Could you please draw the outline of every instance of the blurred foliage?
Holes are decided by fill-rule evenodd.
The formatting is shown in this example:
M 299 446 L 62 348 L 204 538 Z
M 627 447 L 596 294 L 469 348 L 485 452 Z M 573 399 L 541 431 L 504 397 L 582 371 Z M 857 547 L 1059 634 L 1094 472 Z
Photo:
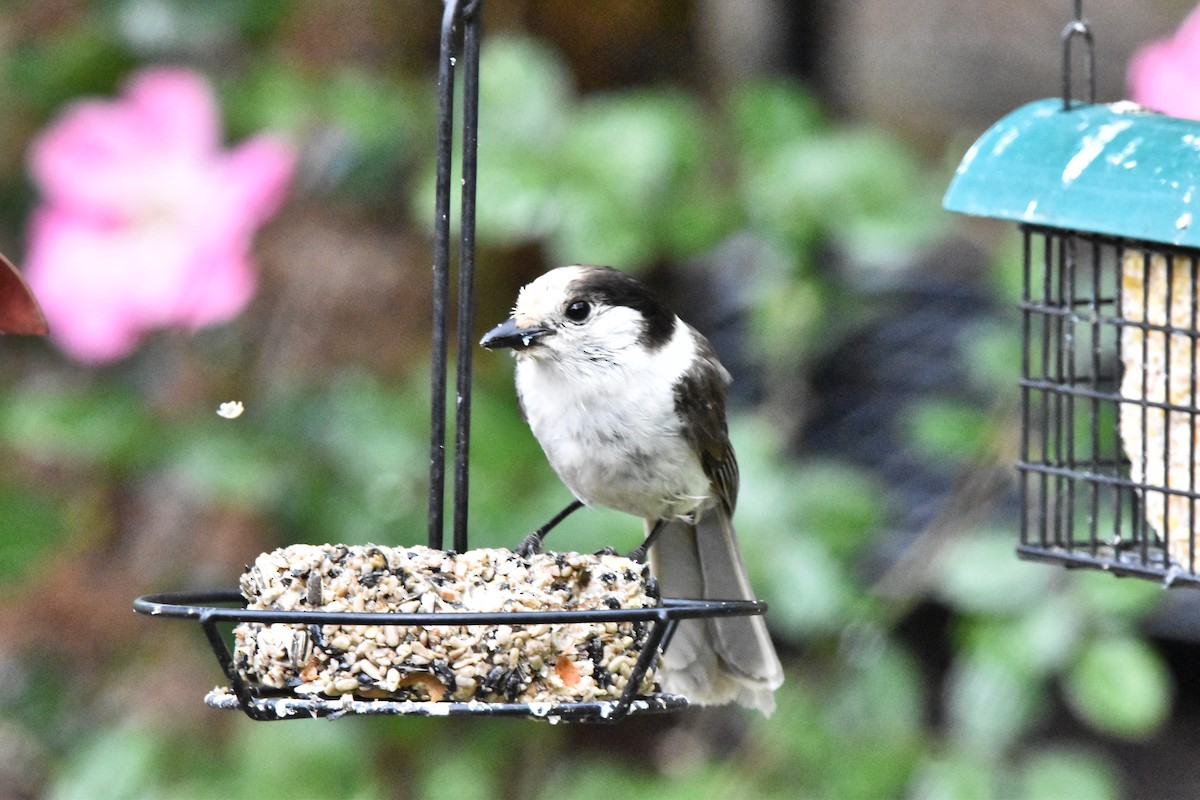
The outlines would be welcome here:
M 1157 587 L 1024 564 L 1013 557 L 1013 521 L 967 525 L 944 545 L 919 554 L 933 566 L 900 597 L 880 597 L 865 566 L 887 525 L 886 488 L 860 466 L 789 452 L 774 415 L 746 408 L 732 422 L 743 477 L 738 523 L 752 580 L 766 601 L 788 673 L 773 718 L 745 718 L 736 749 L 719 758 L 690 723 L 649 728 L 672 745 L 615 755 L 549 725 L 489 721 L 371 720 L 262 725 L 200 709 L 181 727 L 154 704 L 160 691 L 204 692 L 205 686 L 146 680 L 139 650 L 152 651 L 162 623 L 140 620 L 84 682 L 64 680 L 77 666 L 34 645 L 0 653 L 15 688 L 0 688 L 0 718 L 46 757 L 45 797 L 554 797 L 1114 798 L 1121 794 L 1119 772 L 1089 741 L 1148 739 L 1170 713 L 1173 687 L 1162 658 L 1139 634 L 1139 621 L 1160 602 Z M 544 42 L 498 34 L 487 39 L 482 74 L 478 237 L 493 252 L 536 249 L 548 264 L 587 261 L 643 270 L 667 263 L 680 270 L 738 236 L 756 241 L 758 257 L 741 278 L 752 318 L 745 350 L 762 354 L 772 375 L 801 373 L 866 313 L 864 297 L 893 282 L 942 231 L 940 180 L 884 131 L 836 123 L 802 87 L 780 80 L 742 85 L 715 99 L 678 88 L 642 88 L 579 96 L 564 60 Z M 148 494 L 166 509 L 179 499 L 156 494 L 167 485 L 210 511 L 183 535 L 209 536 L 211 518 L 245 520 L 254 533 L 238 553 L 299 541 L 424 541 L 427 395 L 424 364 L 400 381 L 345 365 L 323 384 L 269 382 L 256 370 L 257 328 L 235 325 L 236 346 L 202 335 L 173 351 L 212 385 L 164 398 L 161 356 L 84 374 L 43 347 L 21 347 L 0 375 L 0 584 L 17 609 L 49 564 L 125 546 L 136 498 Z M 344 205 L 420 231 L 431 219 L 433 82 L 430 75 L 352 65 L 306 65 L 286 47 L 292 3 L 103 2 L 69 29 L 23 43 L 0 56 L 9 111 L 30 132 L 73 96 L 110 90 L 131 67 L 152 57 L 190 58 L 199 40 L 239 54 L 216 73 L 232 138 L 266 127 L 287 131 L 302 147 L 305 201 Z M 472 544 L 510 546 L 567 502 L 515 410 L 509 372 L 490 361 L 477 374 L 472 455 Z M 998 400 L 988 408 L 961 398 L 924 397 L 905 410 L 902 435 L 923 457 L 965 470 L 1005 449 L 1019 346 L 1016 328 L 981 320 L 961 341 L 974 389 Z M 564 550 L 633 545 L 641 526 L 618 513 L 577 513 L 554 536 Z M 192 562 L 119 585 L 119 614 L 135 594 L 209 576 Z M 156 668 L 179 669 L 181 657 L 214 675 L 196 630 Z M 1021 268 L 1009 247 L 996 260 L 995 293 L 1010 300 Z M 19 226 L 29 187 L 4 187 L 4 226 Z M 248 411 L 234 422 L 217 418 L 210 397 L 238 393 Z M 908 630 L 930 607 L 948 615 L 945 632 Z M 1047 726 L 1066 717 L 1075 735 L 1045 743 Z M 104 696 L 132 683 L 136 702 L 118 705 Z M 176 539 L 157 560 L 196 558 Z M 842 272 L 824 266 L 831 252 Z

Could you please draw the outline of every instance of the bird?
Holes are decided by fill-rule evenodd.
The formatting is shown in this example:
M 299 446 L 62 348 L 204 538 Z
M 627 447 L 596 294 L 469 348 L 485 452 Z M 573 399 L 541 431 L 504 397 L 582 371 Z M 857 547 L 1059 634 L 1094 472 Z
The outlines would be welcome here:
M 739 487 L 738 466 L 728 433 L 726 399 L 731 378 L 705 337 L 682 320 L 639 280 L 610 266 L 577 265 L 554 268 L 521 288 L 510 317 L 483 335 L 481 346 L 493 350 L 510 348 L 515 360 L 515 382 L 519 408 L 556 474 L 574 496 L 574 501 L 522 543 L 520 550 L 536 553 L 549 530 L 580 507 L 602 506 L 642 518 L 647 537 L 632 556 L 642 560 L 649 549 L 652 570 L 664 596 L 707 599 L 753 600 L 755 596 L 747 576 L 732 521 Z M 775 706 L 774 693 L 783 681 L 783 669 L 761 615 L 681 620 L 663 656 L 662 689 L 700 705 L 739 704 L 770 716 Z

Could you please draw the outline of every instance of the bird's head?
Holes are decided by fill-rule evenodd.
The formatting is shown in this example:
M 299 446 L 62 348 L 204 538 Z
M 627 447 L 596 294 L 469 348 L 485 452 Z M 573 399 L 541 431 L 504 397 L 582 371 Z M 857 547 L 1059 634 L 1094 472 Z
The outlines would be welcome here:
M 636 347 L 653 351 L 670 340 L 676 324 L 676 316 L 642 284 L 624 273 L 608 267 L 588 266 L 569 266 L 551 270 L 522 288 L 510 318 L 495 327 L 482 338 L 481 344 L 488 349 L 511 348 L 518 356 L 541 360 L 602 363 L 619 359 L 622 354 Z

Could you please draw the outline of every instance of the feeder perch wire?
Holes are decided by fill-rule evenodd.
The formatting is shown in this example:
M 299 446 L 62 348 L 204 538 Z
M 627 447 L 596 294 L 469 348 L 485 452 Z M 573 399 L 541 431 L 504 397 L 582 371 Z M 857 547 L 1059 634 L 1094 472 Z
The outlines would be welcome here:
M 1095 105 L 1093 37 L 1076 0 L 1075 18 L 1063 32 L 1063 97 L 1032 102 L 995 123 L 966 153 L 943 199 L 947 210 L 1017 223 L 1023 236 L 1021 439 L 1018 466 L 1023 509 L 1019 553 L 1024 558 L 1153 579 L 1169 584 L 1200 585 L 1195 541 L 1199 527 L 1197 456 L 1200 420 L 1197 398 L 1200 226 L 1193 222 L 1200 195 L 1200 124 L 1150 112 L 1129 102 Z M 1083 37 L 1087 48 L 1089 103 L 1071 101 L 1071 40 Z
M 665 649 L 679 619 L 764 614 L 767 605 L 758 601 L 663 599 L 663 605 L 653 608 L 491 613 L 362 613 L 247 609 L 237 590 L 147 595 L 134 600 L 134 610 L 151 616 L 199 620 L 214 654 L 232 687 L 212 691 L 205 701 L 213 707 L 239 709 L 255 720 L 340 716 L 348 714 L 525 716 L 556 721 L 618 721 L 629 714 L 671 711 L 688 706 L 686 697 L 659 693 L 638 697 L 636 693 L 658 653 Z M 651 626 L 626 687 L 618 701 L 545 703 L 425 702 L 304 697 L 249 684 L 238 671 L 221 627 L 244 622 L 331 625 L 415 626 L 638 622 Z M 461 196 L 455 343 L 457 356 L 453 482 L 453 551 L 461 553 L 468 551 L 468 481 L 474 306 L 475 238 L 479 66 L 482 0 L 445 0 L 439 54 L 437 150 L 433 262 L 430 476 L 428 507 L 428 547 L 443 550 L 445 521 L 448 360 L 450 342 L 451 206 L 456 69 L 463 70 Z

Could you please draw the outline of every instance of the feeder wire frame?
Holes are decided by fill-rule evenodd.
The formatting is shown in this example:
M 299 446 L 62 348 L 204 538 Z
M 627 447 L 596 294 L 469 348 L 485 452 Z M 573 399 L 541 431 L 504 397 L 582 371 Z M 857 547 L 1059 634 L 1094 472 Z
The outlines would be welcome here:
M 214 707 L 239 709 L 254 720 L 369 714 L 444 716 L 455 715 L 549 717 L 564 721 L 618 721 L 630 713 L 675 711 L 688 706 L 686 697 L 660 693 L 636 695 L 656 655 L 666 649 L 680 619 L 764 614 L 767 604 L 752 600 L 663 599 L 661 606 L 648 609 L 611 609 L 534 612 L 390 614 L 246 609 L 237 590 L 147 595 L 134 600 L 134 610 L 142 614 L 198 620 L 231 688 L 227 693 L 217 690 L 205 700 Z M 414 703 L 410 701 L 310 699 L 251 685 L 239 672 L 219 625 L 249 622 L 307 625 L 485 625 L 518 624 L 531 624 L 647 621 L 652 625 L 623 695 L 616 701 L 524 704 L 510 703 Z M 456 68 L 463 69 L 461 179 L 455 345 L 457 359 L 453 480 L 453 551 L 461 553 L 468 549 L 468 493 L 474 305 L 475 231 L 481 20 L 483 0 L 444 0 L 438 71 L 437 136 L 432 317 L 430 481 L 428 505 L 428 544 L 431 549 L 443 550 L 445 527 L 447 404 L 450 335 L 451 219 Z
M 1194 250 L 1089 233 L 1026 225 L 1023 232 L 1021 436 L 1018 466 L 1022 512 L 1018 553 L 1022 558 L 1097 569 L 1174 584 L 1199 586 L 1194 532 L 1197 528 L 1197 382 L 1200 253 Z M 1172 429 L 1188 431 L 1183 446 L 1169 435 Z M 1172 467 L 1171 447 L 1187 449 L 1174 455 L 1183 466 Z M 1127 437 L 1133 441 L 1137 466 L 1130 462 Z
M 651 713 L 677 710 L 688 706 L 686 697 L 660 693 L 637 695 L 646 675 L 681 619 L 764 613 L 766 605 L 757 601 L 665 599 L 662 605 L 647 608 L 506 612 L 395 613 L 248 609 L 240 592 L 232 590 L 153 594 L 136 599 L 134 609 L 149 616 L 198 620 L 213 652 L 230 683 L 230 690 L 216 690 L 205 700 L 215 707 L 241 710 L 254 721 L 269 721 L 309 717 L 334 717 L 351 714 L 447 716 L 505 716 L 536 717 L 554 721 L 617 722 L 631 713 Z M 603 624 L 613 622 L 634 622 L 648 625 L 637 659 L 620 696 L 616 700 L 583 702 L 509 703 L 384 700 L 298 698 L 286 689 L 275 690 L 251 684 L 240 672 L 221 626 L 240 624 L 288 624 L 315 629 L 325 625 L 467 626 L 581 624 Z

